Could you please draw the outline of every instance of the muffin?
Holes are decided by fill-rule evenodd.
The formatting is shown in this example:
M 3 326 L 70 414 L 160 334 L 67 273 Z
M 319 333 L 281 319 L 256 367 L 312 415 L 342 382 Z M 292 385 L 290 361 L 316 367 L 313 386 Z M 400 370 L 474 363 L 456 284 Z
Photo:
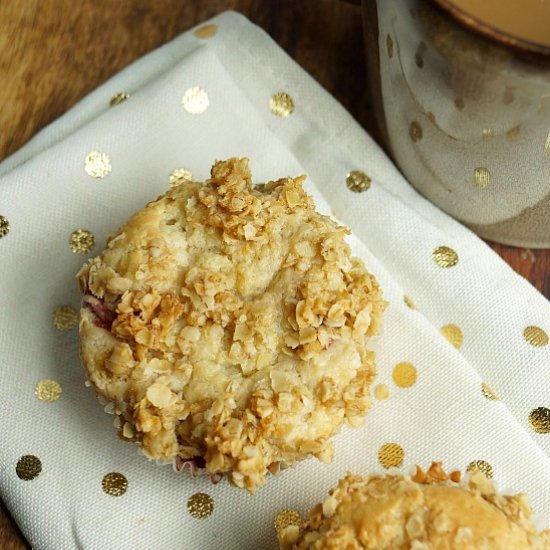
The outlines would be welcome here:
M 550 531 L 538 533 L 531 518 L 532 513 L 525 495 L 504 496 L 497 493 L 493 484 L 482 472 L 475 470 L 461 484 L 459 471 L 446 475 L 440 463 L 434 463 L 426 473 L 419 468 L 414 476 L 392 475 L 363 477 L 350 474 L 340 481 L 336 489 L 329 491 L 329 498 L 311 510 L 308 520 L 301 529 L 294 525 L 285 527 L 278 533 L 281 550 L 351 550 L 355 549 L 430 550 L 448 549 L 467 550 L 481 549 L 488 550 L 550 549 Z
M 377 282 L 359 259 L 352 257 L 344 238 L 350 231 L 315 211 L 312 199 L 302 190 L 303 177 L 281 179 L 253 187 L 247 159 L 232 159 L 214 164 L 207 182 L 187 182 L 172 189 L 132 216 L 108 242 L 105 250 L 82 267 L 77 276 L 84 297 L 80 315 L 80 345 L 82 362 L 99 397 L 109 402 L 109 410 L 120 417 L 120 437 L 138 443 L 147 457 L 163 462 L 190 463 L 218 476 L 225 473 L 233 483 L 252 492 L 265 482 L 267 474 L 311 456 L 330 462 L 333 452 L 329 439 L 344 424 L 359 426 L 370 405 L 369 387 L 375 375 L 374 354 L 367 347 L 368 336 L 375 334 L 385 305 Z

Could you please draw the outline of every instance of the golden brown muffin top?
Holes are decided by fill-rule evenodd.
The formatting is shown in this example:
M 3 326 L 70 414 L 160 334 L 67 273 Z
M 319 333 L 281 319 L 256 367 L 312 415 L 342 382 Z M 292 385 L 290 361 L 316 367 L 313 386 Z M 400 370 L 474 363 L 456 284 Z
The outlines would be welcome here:
M 457 477 L 455 472 L 449 476 L 444 473 L 439 463 L 434 463 L 427 474 L 418 469 L 416 476 L 393 475 L 364 477 L 350 474 L 340 481 L 336 489 L 330 490 L 328 499 L 314 507 L 302 529 L 295 526 L 286 527 L 279 534 L 282 550 L 353 550 L 357 549 L 434 550 L 452 549 L 463 550 L 501 550 L 550 549 L 550 530 L 538 534 L 531 518 L 531 510 L 524 494 L 506 496 L 497 494 L 493 484 L 482 472 L 474 471 L 464 483 L 453 482 Z
M 375 333 L 384 305 L 377 282 L 358 259 L 352 258 L 344 237 L 350 231 L 315 211 L 312 199 L 302 190 L 303 177 L 282 179 L 254 187 L 246 158 L 216 162 L 206 183 L 189 182 L 176 187 L 134 215 L 109 241 L 105 252 L 85 263 L 78 276 L 84 297 L 80 328 L 82 359 L 98 395 L 113 403 L 113 411 L 120 416 L 120 433 L 125 439 L 138 441 L 149 458 L 164 460 L 201 458 L 209 472 L 227 472 L 234 483 L 253 491 L 264 482 L 267 471 L 310 456 L 329 461 L 333 450 L 328 440 L 344 422 L 357 426 L 370 406 L 369 386 L 375 373 L 372 353 L 366 347 L 366 336 Z

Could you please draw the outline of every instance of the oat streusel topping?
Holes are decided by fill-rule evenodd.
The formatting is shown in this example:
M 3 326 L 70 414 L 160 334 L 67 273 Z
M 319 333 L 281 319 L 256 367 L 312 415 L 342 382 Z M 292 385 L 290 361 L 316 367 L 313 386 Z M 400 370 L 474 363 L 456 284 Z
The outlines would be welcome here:
M 264 482 L 268 471 L 311 456 L 329 462 L 333 451 L 329 439 L 345 422 L 357 427 L 370 406 L 369 387 L 375 374 L 374 354 L 366 348 L 366 337 L 375 333 L 385 305 L 378 284 L 359 259 L 352 258 L 344 237 L 350 231 L 315 211 L 313 201 L 301 188 L 304 177 L 286 178 L 253 187 L 247 159 L 232 159 L 214 164 L 210 179 L 203 183 L 191 182 L 175 187 L 134 215 L 110 240 L 105 251 L 85 264 L 77 276 L 84 297 L 80 325 L 82 359 L 97 394 L 108 401 L 120 419 L 120 437 L 139 442 L 148 458 L 164 461 L 202 457 L 209 472 L 226 472 L 235 484 L 252 492 Z
M 493 483 L 482 472 L 475 470 L 461 483 L 459 472 L 445 473 L 438 462 L 425 473 L 419 468 L 414 476 L 392 475 L 363 477 L 349 473 L 329 493 L 329 497 L 310 511 L 309 518 L 302 528 L 292 525 L 278 532 L 281 550 L 433 550 L 448 549 L 459 550 L 519 550 L 530 549 L 541 550 L 550 548 L 550 530 L 538 534 L 531 517 L 532 513 L 525 494 L 506 496 L 497 494 Z

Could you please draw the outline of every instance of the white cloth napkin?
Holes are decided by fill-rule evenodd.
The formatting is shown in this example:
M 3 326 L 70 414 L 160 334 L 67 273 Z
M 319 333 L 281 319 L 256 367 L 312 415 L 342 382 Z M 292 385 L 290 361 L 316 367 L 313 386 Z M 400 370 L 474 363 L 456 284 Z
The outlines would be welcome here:
M 398 462 L 403 450 L 403 469 L 441 459 L 446 467 L 463 469 L 479 459 L 491 466 L 499 488 L 526 491 L 544 526 L 550 524 L 550 435 L 533 430 L 550 431 L 550 345 L 545 345 L 550 328 L 550 304 L 525 281 L 519 277 L 478 238 L 418 195 L 348 113 L 260 30 L 238 14 L 228 12 L 213 19 L 197 33 L 191 31 L 130 66 L 85 99 L 0 166 L 0 228 L 5 235 L 0 240 L 0 420 L 0 494 L 35 549 L 141 549 L 268 549 L 277 547 L 273 521 L 279 510 L 292 509 L 304 515 L 348 471 L 366 474 Z M 86 257 L 100 252 L 107 238 L 130 214 L 167 189 L 170 174 L 177 168 L 189 169 L 197 179 L 207 178 L 212 161 L 232 156 L 249 156 L 255 181 L 306 173 L 306 186 L 321 211 L 332 214 L 352 229 L 351 246 L 378 278 L 390 303 L 377 341 L 378 384 L 386 384 L 390 398 L 376 400 L 363 428 L 343 430 L 335 439 L 335 461 L 329 466 L 311 458 L 269 480 L 254 497 L 223 482 L 213 486 L 206 476 L 196 478 L 150 462 L 116 437 L 112 422 L 85 383 L 85 373 L 79 363 L 77 329 L 58 330 L 71 325 L 71 314 L 60 315 L 59 306 L 79 307 L 80 297 L 73 277 Z M 85 257 L 73 253 L 68 240 L 77 228 L 92 232 L 96 243 Z M 293 98 L 294 111 L 284 118 L 270 110 L 270 97 L 281 91 Z M 345 176 L 354 169 L 370 176 L 370 188 L 359 194 L 348 190 Z M 92 151 L 106 154 L 104 176 L 94 179 L 85 170 L 87 157 Z M 440 327 L 451 324 L 464 341 L 458 349 L 440 334 Z M 126 101 L 110 107 L 110 99 L 120 91 L 131 94 Z M 188 89 L 195 102 L 181 103 Z M 416 305 L 416 310 L 405 305 L 405 293 Z M 488 385 L 501 400 L 490 399 Z M 433 251 L 442 245 L 449 248 L 438 255 Z

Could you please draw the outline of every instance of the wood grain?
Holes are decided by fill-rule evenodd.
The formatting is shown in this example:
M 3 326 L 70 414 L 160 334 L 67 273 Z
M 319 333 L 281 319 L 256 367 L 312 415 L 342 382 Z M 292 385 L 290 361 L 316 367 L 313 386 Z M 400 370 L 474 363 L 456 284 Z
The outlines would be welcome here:
M 2 79 L 0 121 L 0 159 L 15 151 L 41 128 L 61 115 L 85 95 L 132 61 L 207 18 L 227 9 L 236 9 L 265 29 L 286 50 L 332 92 L 340 91 L 339 98 L 361 122 L 372 126 L 371 112 L 364 101 L 365 75 L 359 7 L 333 0 L 272 0 L 203 0 L 199 1 L 151 0 L 138 0 L 131 2 L 114 2 L 110 0 L 81 0 L 77 5 L 71 0 L 14 0 L 0 3 L 0 75 Z
M 39 130 L 65 112 L 84 96 L 132 61 L 198 23 L 226 9 L 238 10 L 264 29 L 303 67 L 338 99 L 375 138 L 380 137 L 375 125 L 375 113 L 365 92 L 367 88 L 360 8 L 354 4 L 332 0 L 136 0 L 132 1 L 86 0 L 13 0 L 0 3 L 0 82 L 0 160 L 17 150 Z M 536 287 L 550 297 L 550 251 L 527 251 L 494 244 L 494 249 L 518 272 L 529 279 Z M 0 501 L 0 549 L 19 550 L 30 547 Z

